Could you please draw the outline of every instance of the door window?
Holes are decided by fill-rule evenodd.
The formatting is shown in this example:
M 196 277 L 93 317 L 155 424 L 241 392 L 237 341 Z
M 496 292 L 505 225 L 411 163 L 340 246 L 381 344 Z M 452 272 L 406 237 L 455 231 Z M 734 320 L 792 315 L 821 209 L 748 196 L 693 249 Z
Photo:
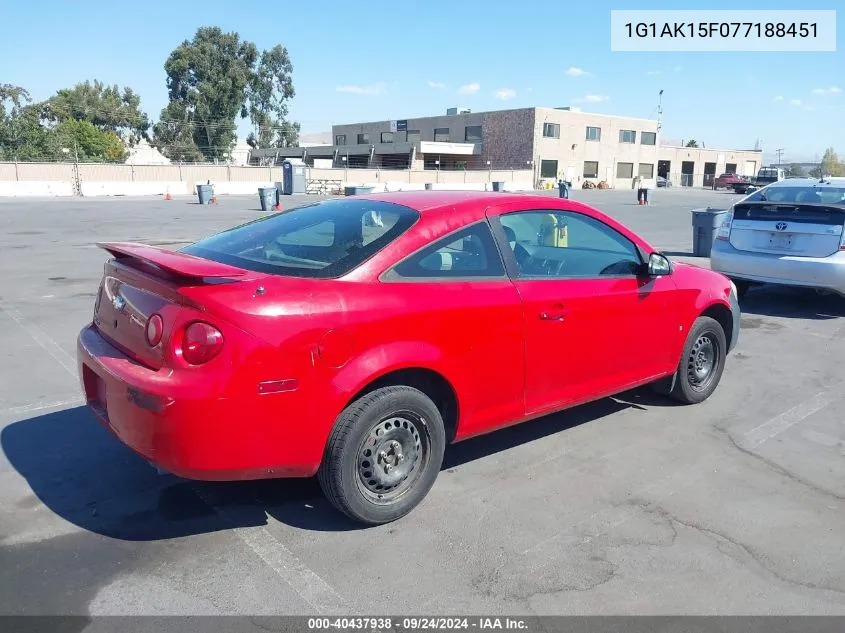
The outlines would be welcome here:
M 518 276 L 522 278 L 599 278 L 611 276 L 631 277 L 641 274 L 643 265 L 638 249 L 631 241 L 614 229 L 595 219 L 580 213 L 555 211 L 529 211 L 501 215 L 500 220 L 517 264 Z
M 505 271 L 490 229 L 486 222 L 480 222 L 467 228 L 441 239 L 402 262 L 395 267 L 392 275 L 404 278 L 424 278 L 428 279 L 464 277 L 504 277 Z

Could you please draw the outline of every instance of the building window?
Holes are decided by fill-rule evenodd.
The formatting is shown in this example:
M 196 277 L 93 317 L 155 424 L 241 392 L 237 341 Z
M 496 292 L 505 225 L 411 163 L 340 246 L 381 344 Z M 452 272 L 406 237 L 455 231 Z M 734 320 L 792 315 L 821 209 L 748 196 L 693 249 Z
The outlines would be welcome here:
M 370 142 L 370 137 L 368 133 L 361 133 L 357 135 L 357 144 L 369 144 Z
M 450 142 L 450 132 L 449 128 L 434 128 L 434 142 Z
M 601 128 L 597 127 L 592 127 L 588 126 L 586 129 L 586 140 L 591 141 L 601 141 Z
M 617 164 L 617 169 L 616 178 L 629 179 L 633 177 L 633 163 L 627 163 L 621 162 Z
M 636 142 L 636 131 L 632 130 L 619 130 L 619 142 L 632 144 Z
M 543 123 L 543 137 L 550 138 L 560 138 L 560 125 L 555 123 Z
M 454 169 L 457 170 L 461 170 L 466 171 L 468 167 L 468 161 L 464 160 L 455 160 L 454 163 Z
M 406 142 L 417 142 L 421 141 L 421 134 L 419 130 L 408 130 L 406 133 Z
M 482 126 L 479 125 L 475 126 L 466 126 L 465 131 L 465 142 L 480 142 L 482 138 Z
M 641 144 L 644 145 L 652 145 L 650 146 L 656 145 L 656 132 L 647 132 L 643 131 L 645 132 L 641 132 Z
M 335 145 L 346 145 L 346 136 L 345 134 L 335 135 Z
M 640 178 L 647 179 L 652 179 L 654 174 L 654 164 L 648 163 L 639 163 L 639 169 L 638 174 Z
M 394 134 L 391 132 L 382 132 L 381 135 L 380 139 L 381 143 L 393 143 L 394 141 Z
M 585 178 L 597 178 L 599 169 L 599 163 L 596 161 L 584 161 L 583 176 Z
M 556 178 L 558 171 L 558 160 L 541 160 L 540 171 L 540 178 Z

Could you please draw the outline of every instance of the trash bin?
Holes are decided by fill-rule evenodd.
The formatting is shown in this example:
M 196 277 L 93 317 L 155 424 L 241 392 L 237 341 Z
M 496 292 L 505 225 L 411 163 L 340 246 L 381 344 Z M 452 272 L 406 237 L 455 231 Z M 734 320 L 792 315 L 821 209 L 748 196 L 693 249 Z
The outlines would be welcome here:
M 210 201 L 213 195 L 213 186 L 209 184 L 200 184 L 196 186 L 199 204 L 210 204 Z
M 693 240 L 693 255 L 697 257 L 709 257 L 711 252 L 713 242 L 717 231 L 728 212 L 727 210 L 721 209 L 713 209 L 709 208 L 703 209 L 696 209 L 692 211 Z
M 284 183 L 282 182 L 276 181 L 274 184 L 278 194 L 279 198 L 279 200 L 282 195 L 285 195 Z
M 261 210 L 265 212 L 273 209 L 276 203 L 277 191 L 276 186 L 272 187 L 264 187 L 258 188 L 258 190 L 261 206 Z
M 425 183 L 425 190 L 433 190 L 433 183 Z
M 492 184 L 494 193 L 495 192 L 500 192 L 504 191 L 504 182 L 502 181 L 493 181 Z

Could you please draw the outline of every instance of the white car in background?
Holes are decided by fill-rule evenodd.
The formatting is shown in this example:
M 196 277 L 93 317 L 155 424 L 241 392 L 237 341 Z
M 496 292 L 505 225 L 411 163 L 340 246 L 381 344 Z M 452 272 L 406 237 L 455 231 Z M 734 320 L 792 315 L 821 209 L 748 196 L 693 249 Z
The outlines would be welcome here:
M 820 179 L 805 178 L 780 180 L 755 191 L 734 204 L 718 230 L 711 252 L 711 268 L 729 277 L 735 283 L 740 297 L 755 283 L 766 283 L 813 288 L 822 292 L 835 292 L 845 297 L 845 177 L 825 177 Z

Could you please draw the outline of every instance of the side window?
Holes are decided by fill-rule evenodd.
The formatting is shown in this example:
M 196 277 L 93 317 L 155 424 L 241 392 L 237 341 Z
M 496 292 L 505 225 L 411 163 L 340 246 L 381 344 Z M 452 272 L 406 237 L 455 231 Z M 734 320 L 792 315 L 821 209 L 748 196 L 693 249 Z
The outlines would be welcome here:
M 479 222 L 467 228 L 443 238 L 397 265 L 393 271 L 396 276 L 404 278 L 417 278 L 504 277 L 505 271 L 489 227 L 486 222 Z
M 638 249 L 631 241 L 614 229 L 595 219 L 581 213 L 554 211 L 529 211 L 501 215 L 500 220 L 515 258 L 520 278 L 598 278 L 608 276 L 635 276 L 641 273 L 643 264 Z

